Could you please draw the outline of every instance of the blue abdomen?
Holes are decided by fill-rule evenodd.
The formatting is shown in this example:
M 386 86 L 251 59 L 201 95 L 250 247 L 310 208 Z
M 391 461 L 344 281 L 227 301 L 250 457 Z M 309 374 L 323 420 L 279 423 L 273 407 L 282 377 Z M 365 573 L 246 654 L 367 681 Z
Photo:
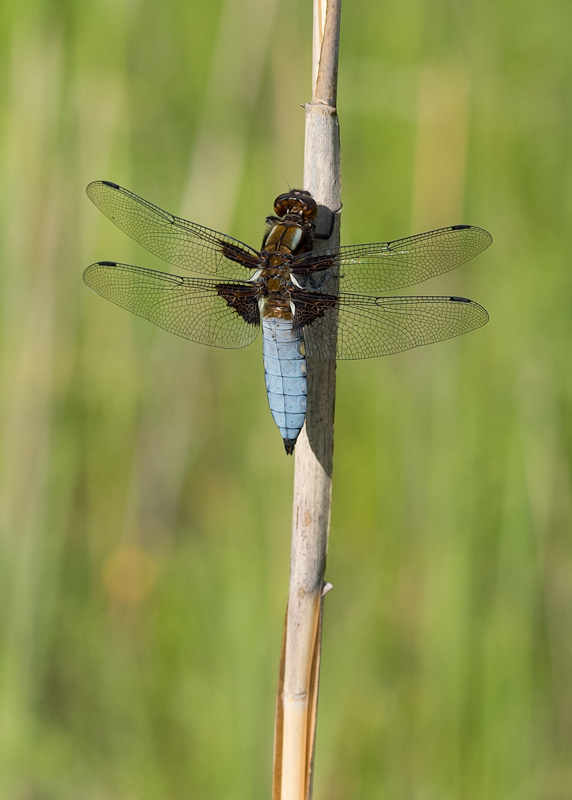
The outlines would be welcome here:
M 292 453 L 297 438 L 303 426 L 306 412 L 307 394 L 306 364 L 303 352 L 303 339 L 300 331 L 296 330 L 292 320 L 262 317 L 264 367 L 266 384 L 270 408 L 275 422 L 280 430 L 287 453 Z

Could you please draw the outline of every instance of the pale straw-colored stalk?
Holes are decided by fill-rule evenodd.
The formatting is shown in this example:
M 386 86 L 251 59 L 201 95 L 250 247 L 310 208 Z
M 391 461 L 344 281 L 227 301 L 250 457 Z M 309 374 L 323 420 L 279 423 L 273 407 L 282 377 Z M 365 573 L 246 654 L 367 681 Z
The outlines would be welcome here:
M 324 583 L 331 500 L 335 387 L 335 361 L 324 361 L 308 357 L 308 408 L 305 425 L 296 446 L 290 582 L 277 700 L 273 799 L 278 800 L 309 800 L 312 792 L 313 757 L 316 722 Z M 331 239 L 315 243 L 318 248 L 339 246 L 339 212 L 341 201 L 339 127 L 336 110 L 337 72 L 341 0 L 314 0 L 313 79 L 313 99 L 306 107 L 306 125 L 304 183 L 319 205 L 337 214 Z M 328 225 L 330 214 L 318 215 L 318 227 Z

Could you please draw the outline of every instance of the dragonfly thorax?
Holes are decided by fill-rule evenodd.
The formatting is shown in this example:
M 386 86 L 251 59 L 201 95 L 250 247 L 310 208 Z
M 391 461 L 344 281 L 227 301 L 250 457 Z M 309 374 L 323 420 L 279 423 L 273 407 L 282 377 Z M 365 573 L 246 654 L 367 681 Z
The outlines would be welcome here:
M 263 256 L 269 252 L 276 252 L 298 254 L 312 250 L 315 228 L 314 221 L 317 211 L 317 204 L 308 192 L 301 190 L 293 190 L 279 196 L 275 202 L 274 207 L 278 217 L 267 216 L 266 220 L 269 230 L 263 242 Z
M 261 310 L 264 317 L 270 317 L 291 318 L 291 294 L 293 287 L 289 261 L 280 254 L 275 254 L 268 256 L 266 264 L 260 271 L 257 281 L 259 298 L 262 302 Z
M 300 246 L 306 237 L 306 233 L 303 227 L 295 221 L 280 220 L 273 223 L 271 228 L 263 244 L 262 256 L 273 258 L 272 254 L 277 254 L 286 255 L 294 253 Z
M 292 286 L 291 279 L 291 274 L 287 264 L 276 267 L 269 266 L 261 270 L 257 283 L 263 288 L 263 292 L 267 294 L 279 294 L 283 295 L 290 290 Z
M 269 292 L 274 293 L 281 292 L 284 288 L 285 283 L 284 279 L 278 276 L 274 276 L 267 280 L 266 286 L 267 286 Z

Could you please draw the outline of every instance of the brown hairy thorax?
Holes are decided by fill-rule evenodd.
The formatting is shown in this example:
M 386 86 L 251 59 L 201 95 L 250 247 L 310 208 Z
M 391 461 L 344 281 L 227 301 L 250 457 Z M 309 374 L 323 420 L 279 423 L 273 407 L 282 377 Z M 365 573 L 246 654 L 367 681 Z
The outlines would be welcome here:
M 263 241 L 262 248 L 263 254 L 269 253 L 298 254 L 311 251 L 313 245 L 315 229 L 314 219 L 317 213 L 317 204 L 309 192 L 305 190 L 294 189 L 278 196 L 274 203 L 274 210 L 278 216 L 270 216 L 266 218 L 268 229 Z

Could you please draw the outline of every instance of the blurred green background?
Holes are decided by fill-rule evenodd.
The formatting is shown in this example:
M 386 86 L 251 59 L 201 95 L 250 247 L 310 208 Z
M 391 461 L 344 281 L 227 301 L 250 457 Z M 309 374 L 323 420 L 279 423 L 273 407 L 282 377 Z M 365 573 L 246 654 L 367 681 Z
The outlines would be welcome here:
M 168 800 L 270 797 L 274 689 L 287 590 L 293 459 L 286 458 L 265 397 L 260 342 L 241 352 L 209 349 L 175 338 L 90 293 L 80 280 L 84 267 L 105 258 L 170 270 L 114 228 L 84 196 L 88 181 L 103 178 L 121 183 L 164 208 L 257 245 L 274 196 L 302 182 L 303 103 L 310 99 L 311 1 L 307 0 L 3 0 L 0 6 L 0 281 L 1 303 L 0 400 L 0 796 L 9 800 Z M 466 295 L 486 305 L 490 325 L 465 337 L 393 357 L 339 365 L 333 503 L 328 575 L 336 590 L 327 597 L 315 784 L 316 800 L 568 800 L 572 795 L 572 546 L 571 541 L 572 345 L 572 6 L 568 1 L 355 0 L 344 7 L 340 68 L 344 244 L 390 239 L 448 224 L 471 223 L 491 230 L 496 243 L 475 261 L 410 293 Z

